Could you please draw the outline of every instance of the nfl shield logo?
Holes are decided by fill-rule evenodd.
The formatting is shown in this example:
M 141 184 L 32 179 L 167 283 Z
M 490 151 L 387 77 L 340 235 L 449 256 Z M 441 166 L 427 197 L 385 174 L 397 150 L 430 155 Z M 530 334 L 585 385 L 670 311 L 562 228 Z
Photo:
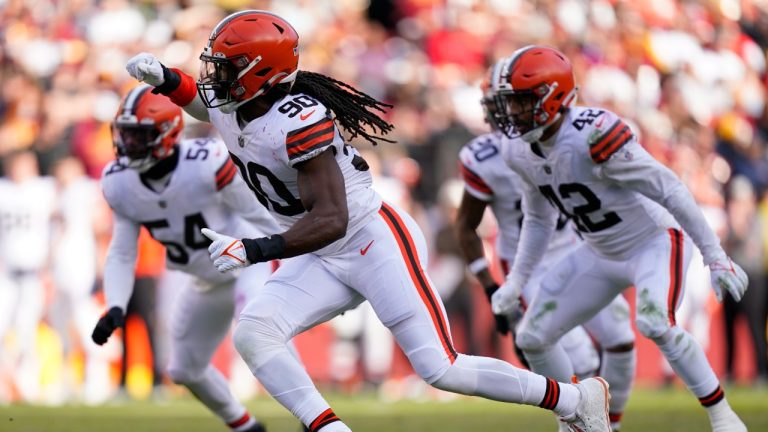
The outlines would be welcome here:
M 550 167 L 551 166 L 545 165 L 543 167 L 545 173 L 549 175 L 553 172 L 552 171 Z
M 245 145 L 245 138 L 242 136 L 238 136 L 238 144 L 242 149 Z

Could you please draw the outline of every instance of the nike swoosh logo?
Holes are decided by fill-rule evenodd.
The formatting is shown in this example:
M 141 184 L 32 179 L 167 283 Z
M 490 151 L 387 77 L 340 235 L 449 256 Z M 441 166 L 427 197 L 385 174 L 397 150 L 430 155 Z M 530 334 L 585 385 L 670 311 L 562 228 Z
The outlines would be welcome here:
M 312 110 L 312 111 L 308 113 L 305 115 L 300 115 L 300 118 L 302 121 L 305 120 L 312 115 L 315 111 L 316 110 Z
M 372 241 L 364 248 L 360 249 L 360 254 L 364 256 L 367 252 L 371 246 L 373 244 L 374 240 L 370 240 Z

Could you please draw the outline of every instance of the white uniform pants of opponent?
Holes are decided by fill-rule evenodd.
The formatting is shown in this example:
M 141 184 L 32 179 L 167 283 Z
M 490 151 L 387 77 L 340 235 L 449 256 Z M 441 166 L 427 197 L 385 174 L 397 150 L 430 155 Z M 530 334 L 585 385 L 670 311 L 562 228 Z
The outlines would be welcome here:
M 632 256 L 622 261 L 599 257 L 587 244 L 583 245 L 557 264 L 543 281 L 542 285 L 522 321 L 517 336 L 517 342 L 530 361 L 529 354 L 538 359 L 535 366 L 531 361 L 532 368 L 537 371 L 553 365 L 567 364 L 568 360 L 564 352 L 551 349 L 556 341 L 564 334 L 579 324 L 586 323 L 625 289 L 630 286 L 636 286 L 636 326 L 639 332 L 654 341 L 677 373 L 704 406 L 710 406 L 723 398 L 722 389 L 702 349 L 689 333 L 675 324 L 675 313 L 683 293 L 685 271 L 690 261 L 693 244 L 680 230 L 669 229 L 652 238 Z M 599 330 L 600 326 L 588 328 L 590 332 Z
M 459 354 L 454 350 L 443 305 L 424 269 L 427 259 L 426 243 L 418 225 L 406 214 L 385 203 L 376 217 L 356 232 L 339 241 L 339 250 L 321 256 L 309 254 L 290 259 L 270 278 L 266 285 L 244 309 L 234 335 L 235 346 L 252 371 L 269 393 L 314 432 L 338 419 L 314 386 L 306 372 L 286 348 L 286 342 L 298 334 L 368 300 L 380 320 L 392 333 L 418 375 L 428 383 L 440 389 L 503 401 L 536 405 L 542 402 L 548 385 L 545 378 L 513 366 L 500 360 Z
M 271 263 L 261 263 L 249 267 L 240 273 L 239 277 L 212 287 L 196 278 L 190 278 L 188 284 L 179 291 L 173 306 L 171 332 L 172 339 L 168 373 L 173 382 L 185 386 L 209 409 L 231 427 L 237 426 L 247 414 L 245 407 L 237 401 L 230 391 L 227 380 L 215 367 L 210 364 L 212 356 L 228 332 L 233 321 L 236 297 L 243 295 L 250 299 L 261 289 L 271 273 Z

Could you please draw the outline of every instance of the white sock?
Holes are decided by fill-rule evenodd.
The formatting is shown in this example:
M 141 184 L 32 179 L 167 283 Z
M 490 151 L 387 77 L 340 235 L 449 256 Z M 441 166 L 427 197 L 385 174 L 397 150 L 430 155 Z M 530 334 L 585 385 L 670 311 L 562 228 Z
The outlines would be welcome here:
M 609 415 L 613 428 L 618 428 L 623 413 L 630 395 L 634 380 L 636 367 L 636 349 L 630 351 L 622 352 L 612 352 L 606 351 L 603 355 L 603 362 L 600 375 L 607 381 L 610 387 L 611 398 L 609 404 Z
M 560 382 L 569 382 L 574 373 L 574 368 L 568 355 L 560 343 L 539 350 L 530 352 L 524 350 L 524 354 L 533 372 L 548 377 L 552 378 Z

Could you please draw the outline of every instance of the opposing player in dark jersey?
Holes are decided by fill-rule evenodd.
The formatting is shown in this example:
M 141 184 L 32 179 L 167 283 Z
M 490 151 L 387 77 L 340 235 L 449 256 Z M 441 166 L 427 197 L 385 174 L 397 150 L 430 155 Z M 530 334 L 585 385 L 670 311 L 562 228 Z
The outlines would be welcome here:
M 728 257 L 689 192 L 673 172 L 652 158 L 638 142 L 628 124 L 614 113 L 598 107 L 573 107 L 577 90 L 571 65 L 564 55 L 551 47 L 527 46 L 495 64 L 491 79 L 496 105 L 492 119 L 505 136 L 502 142 L 502 158 L 524 181 L 523 211 L 525 215 L 515 260 L 505 284 L 492 297 L 494 313 L 503 313 L 514 308 L 521 292 L 547 248 L 559 212 L 572 218 L 584 239 L 584 244 L 551 268 L 521 322 L 516 340 L 536 372 L 568 364 L 565 353 L 553 345 L 565 332 L 591 318 L 629 286 L 636 286 L 636 325 L 639 332 L 654 341 L 679 376 L 709 413 L 712 429 L 717 432 L 746 431 L 746 427 L 729 406 L 717 378 L 700 346 L 687 331 L 676 324 L 675 311 L 681 299 L 684 278 L 694 244 L 701 250 L 704 261 L 711 271 L 712 285 L 719 300 L 726 290 L 738 301 L 747 289 L 747 275 Z
M 167 250 L 167 267 L 190 274 L 189 283 L 181 289 L 175 302 L 171 323 L 172 342 L 168 373 L 173 381 L 184 386 L 235 432 L 260 432 L 265 429 L 233 396 L 224 377 L 210 362 L 215 351 L 230 329 L 235 309 L 236 294 L 249 297 L 262 286 L 271 271 L 269 263 L 261 263 L 242 272 L 241 277 L 231 273 L 222 274 L 211 268 L 207 251 L 210 241 L 199 232 L 201 228 L 227 230 L 249 235 L 261 235 L 277 232 L 277 224 L 262 207 L 254 203 L 247 187 L 239 177 L 223 142 L 211 139 L 180 139 L 183 127 L 182 110 L 164 96 L 151 93 L 151 87 L 143 85 L 133 89 L 125 96 L 113 123 L 114 141 L 118 158 L 105 168 L 101 181 L 104 195 L 114 213 L 114 229 L 105 264 L 104 285 L 108 311 L 95 326 L 92 337 L 97 344 L 104 344 L 115 329 L 124 325 L 124 315 L 133 287 L 139 230 L 143 225 Z
M 387 132 L 393 127 L 375 114 L 388 106 L 332 78 L 298 69 L 298 35 L 290 24 L 278 16 L 264 11 L 243 11 L 228 16 L 215 27 L 203 52 L 199 81 L 178 70 L 165 68 L 150 54 L 140 54 L 129 61 L 127 68 L 132 76 L 153 85 L 196 118 L 215 124 L 240 172 L 258 199 L 280 223 L 284 232 L 268 237 L 239 239 L 208 230 L 204 232 L 214 241 L 209 249 L 215 266 L 222 272 L 275 258 L 296 257 L 280 268 L 244 310 L 234 336 L 236 348 L 267 390 L 313 432 L 349 431 L 314 386 L 307 373 L 285 347 L 287 340 L 367 300 L 390 331 L 418 374 L 436 388 L 503 401 L 537 405 L 553 410 L 582 430 L 610 431 L 607 418 L 608 388 L 603 379 L 589 379 L 578 385 L 559 383 L 495 359 L 462 355 L 454 349 L 442 302 L 423 269 L 428 259 L 425 238 L 409 214 L 384 201 L 372 188 L 367 164 L 353 147 L 345 143 L 338 127 L 374 143 L 381 139 L 370 133 Z

